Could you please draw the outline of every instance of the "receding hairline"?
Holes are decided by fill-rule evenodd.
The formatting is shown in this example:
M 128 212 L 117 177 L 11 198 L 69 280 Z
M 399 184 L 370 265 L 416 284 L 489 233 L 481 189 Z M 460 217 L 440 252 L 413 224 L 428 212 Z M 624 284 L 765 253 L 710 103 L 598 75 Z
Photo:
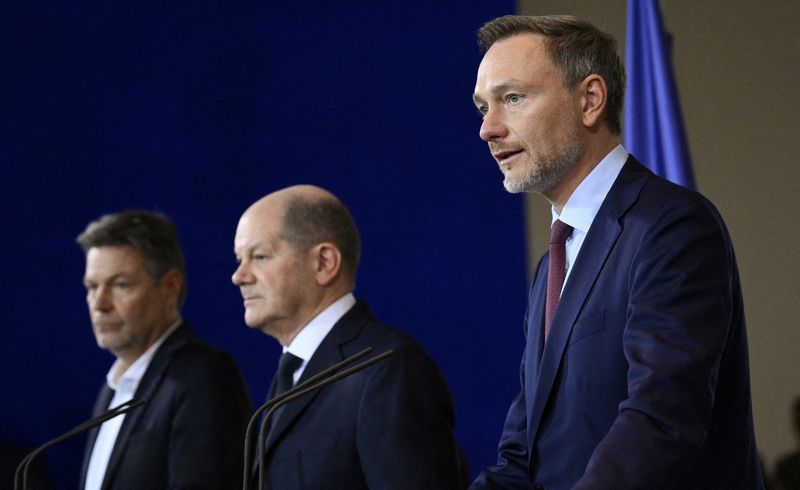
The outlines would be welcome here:
M 280 189 L 264 196 L 255 202 L 243 213 L 242 218 L 249 214 L 254 214 L 263 209 L 275 206 L 279 206 L 281 211 L 285 213 L 289 203 L 299 200 L 305 200 L 308 202 L 321 202 L 327 199 L 342 205 L 341 201 L 331 192 L 323 188 L 317 186 L 306 184 L 300 184 Z
M 307 204 L 311 205 L 324 204 L 329 204 L 340 207 L 346 211 L 346 207 L 336 195 L 324 188 L 308 184 L 298 184 L 275 191 L 262 197 L 247 208 L 240 218 L 240 222 L 244 220 L 259 220 L 266 214 L 277 209 L 280 229 L 281 233 L 285 231 L 287 213 L 294 204 Z

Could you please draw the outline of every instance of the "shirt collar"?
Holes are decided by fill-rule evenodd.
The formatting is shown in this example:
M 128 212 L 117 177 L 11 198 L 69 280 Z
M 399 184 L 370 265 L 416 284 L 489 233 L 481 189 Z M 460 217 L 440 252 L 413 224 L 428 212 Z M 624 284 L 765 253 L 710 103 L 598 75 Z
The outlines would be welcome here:
M 295 337 L 289 345 L 283 348 L 283 352 L 288 352 L 300 358 L 305 362 L 311 359 L 315 351 L 339 319 L 349 311 L 356 302 L 352 293 L 347 293 L 326 308 L 308 323 Z
M 133 395 L 146 371 L 156 352 L 166 339 L 179 327 L 182 322 L 180 318 L 169 328 L 140 356 L 125 370 L 121 361 L 117 359 L 112 366 L 106 376 L 106 380 L 109 387 L 115 391 L 122 390 Z
M 552 207 L 552 222 L 559 220 L 571 226 L 576 230 L 584 233 L 588 231 L 597 213 L 628 157 L 628 153 L 621 144 L 620 144 L 605 156 L 583 180 L 568 199 L 560 214 Z

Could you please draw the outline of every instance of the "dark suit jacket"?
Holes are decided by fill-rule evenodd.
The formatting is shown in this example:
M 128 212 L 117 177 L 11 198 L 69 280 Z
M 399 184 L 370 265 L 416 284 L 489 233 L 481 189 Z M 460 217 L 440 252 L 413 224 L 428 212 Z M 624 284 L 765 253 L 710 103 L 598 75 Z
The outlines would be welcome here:
M 272 425 L 266 445 L 266 483 L 271 490 L 366 489 L 432 489 L 445 490 L 459 488 L 458 458 L 453 434 L 454 412 L 448 387 L 435 363 L 412 338 L 378 322 L 363 302 L 359 302 L 339 320 L 314 353 L 298 382 L 303 381 L 333 364 L 370 346 L 374 349 L 371 357 L 393 348 L 394 356 L 286 405 Z
M 476 488 L 601 489 L 762 489 L 753 430 L 746 333 L 739 278 L 730 237 L 715 207 L 701 195 L 658 178 L 631 156 L 610 190 L 587 235 L 561 297 L 546 346 L 542 339 L 548 264 L 547 254 L 539 263 L 531 290 L 525 327 L 527 340 L 520 371 L 521 391 L 511 405 L 500 442 L 498 465 L 487 469 L 472 486 Z
M 147 404 L 126 414 L 108 465 L 102 489 L 116 490 L 169 489 L 236 489 L 241 487 L 242 455 L 244 431 L 251 412 L 251 405 L 244 381 L 234 360 L 227 354 L 208 345 L 195 336 L 187 324 L 183 324 L 166 339 L 156 353 L 139 385 L 134 398 L 146 400 Z M 89 458 L 99 430 L 94 428 L 89 434 L 81 478 L 80 489 L 84 487 Z M 94 410 L 95 415 L 107 410 L 113 391 L 104 384 Z

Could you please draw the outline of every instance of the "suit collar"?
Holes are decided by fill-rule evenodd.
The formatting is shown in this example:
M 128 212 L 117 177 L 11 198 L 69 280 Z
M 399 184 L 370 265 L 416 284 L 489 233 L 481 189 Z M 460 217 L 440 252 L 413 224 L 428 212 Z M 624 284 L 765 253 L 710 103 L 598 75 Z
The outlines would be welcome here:
M 311 359 L 319 346 L 339 319 L 341 319 L 354 305 L 356 301 L 352 293 L 347 293 L 332 303 L 322 311 L 300 330 L 288 346 L 284 348 L 284 352 L 288 352 L 300 358 L 306 363 Z
M 349 352 L 348 344 L 358 337 L 366 323 L 374 318 L 366 304 L 362 301 L 357 301 L 355 305 L 337 322 L 319 346 L 309 361 L 298 382 L 300 383 L 356 352 Z M 266 448 L 267 454 L 289 427 L 305 410 L 310 403 L 318 396 L 320 390 L 316 390 L 285 405 L 276 420 L 272 421 L 273 425 L 267 439 Z
M 529 440 L 531 444 L 536 440 L 538 429 L 568 342 L 572 329 L 591 290 L 622 230 L 621 219 L 637 199 L 645 182 L 654 175 L 633 157 L 629 157 L 605 199 L 591 226 L 563 292 L 552 323 L 550 334 L 542 352 L 537 376 L 533 380 L 529 380 L 529 387 L 533 389 L 533 399 L 530 406 L 529 421 Z M 543 318 L 543 311 L 533 311 L 534 318 Z M 541 341 L 541 333 L 537 332 L 531 341 Z M 537 302 L 537 310 L 544 308 L 544 300 Z M 534 290 L 543 292 L 545 288 L 540 284 Z M 546 274 L 541 274 L 539 282 L 546 281 Z
M 622 145 L 618 145 L 602 159 L 573 191 L 559 214 L 554 207 L 551 207 L 552 221 L 558 219 L 583 233 L 587 233 L 595 217 L 628 158 L 628 154 Z

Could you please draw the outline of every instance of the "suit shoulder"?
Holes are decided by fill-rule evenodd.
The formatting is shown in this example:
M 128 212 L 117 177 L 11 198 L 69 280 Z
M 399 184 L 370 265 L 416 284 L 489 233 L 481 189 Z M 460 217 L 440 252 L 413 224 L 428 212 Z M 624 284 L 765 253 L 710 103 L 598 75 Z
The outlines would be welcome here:
M 418 353 L 428 356 L 419 342 L 407 333 L 395 327 L 388 325 L 376 320 L 365 323 L 361 337 L 365 341 L 370 343 L 376 350 L 384 349 L 390 349 Z
M 190 382 L 200 379 L 208 382 L 230 383 L 228 382 L 243 383 L 243 378 L 238 365 L 232 356 L 227 352 L 210 344 L 198 337 L 193 336 L 189 341 L 179 347 L 172 353 L 167 372 L 169 377 L 184 379 Z
M 648 209 L 661 209 L 665 211 L 694 214 L 721 220 L 720 213 L 714 204 L 705 196 L 699 192 L 673 183 L 660 177 L 653 175 L 644 185 L 639 198 L 640 203 L 646 205 Z
M 686 232 L 703 230 L 714 233 L 725 242 L 730 242 L 729 233 L 721 214 L 713 203 L 699 192 L 680 186 L 652 174 L 643 184 L 635 200 L 621 217 L 622 224 L 630 231 L 638 231 L 646 236 L 651 236 L 656 230 L 667 231 L 673 229 L 680 229 Z

